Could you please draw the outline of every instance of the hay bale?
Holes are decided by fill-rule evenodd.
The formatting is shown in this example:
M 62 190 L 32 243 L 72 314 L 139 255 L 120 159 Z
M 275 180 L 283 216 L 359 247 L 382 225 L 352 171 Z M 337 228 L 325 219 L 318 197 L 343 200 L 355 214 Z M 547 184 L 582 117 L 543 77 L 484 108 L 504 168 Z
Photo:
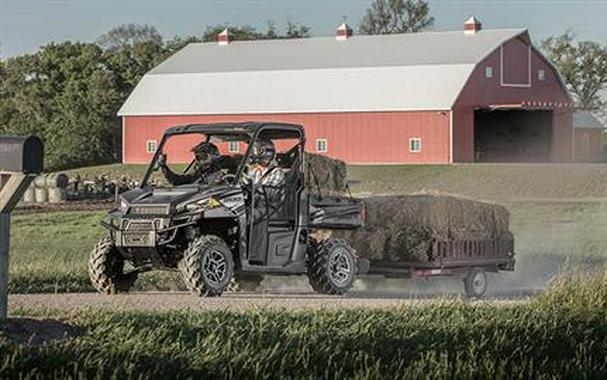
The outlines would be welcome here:
M 332 194 L 345 192 L 347 187 L 347 168 L 345 162 L 325 156 L 305 152 L 305 159 L 306 186 L 314 193 Z M 317 187 L 316 179 L 319 182 Z
M 509 229 L 509 214 L 505 207 L 495 204 L 473 200 L 445 194 L 416 194 L 412 195 L 372 197 L 365 199 L 367 214 L 366 227 L 356 231 L 336 231 L 331 234 L 348 239 L 360 257 L 379 260 L 424 262 L 432 260 L 431 253 L 432 244 L 436 241 L 467 240 L 480 240 L 511 236 Z

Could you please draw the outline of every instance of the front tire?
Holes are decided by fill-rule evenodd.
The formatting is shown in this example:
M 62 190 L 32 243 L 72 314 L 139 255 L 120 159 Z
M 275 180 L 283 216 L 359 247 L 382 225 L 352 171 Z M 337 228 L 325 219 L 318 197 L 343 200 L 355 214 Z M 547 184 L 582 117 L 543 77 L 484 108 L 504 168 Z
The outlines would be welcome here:
M 309 245 L 308 250 L 308 265 L 307 272 L 309 283 L 315 292 L 322 294 L 339 295 L 347 293 L 352 286 L 357 272 L 356 258 L 350 245 L 344 239 L 338 239 L 330 238 L 319 242 L 312 241 Z
M 110 236 L 106 236 L 99 241 L 91 253 L 89 261 L 89 275 L 92 285 L 99 293 L 110 294 L 114 294 L 128 291 L 132 287 L 138 276 L 137 273 L 124 274 L 125 259 L 119 252 Z
M 184 256 L 179 265 L 185 283 L 190 292 L 194 295 L 202 297 L 208 297 L 219 296 L 227 289 L 234 274 L 234 263 L 231 251 L 223 239 L 213 235 L 203 235 L 193 240 L 184 253 Z

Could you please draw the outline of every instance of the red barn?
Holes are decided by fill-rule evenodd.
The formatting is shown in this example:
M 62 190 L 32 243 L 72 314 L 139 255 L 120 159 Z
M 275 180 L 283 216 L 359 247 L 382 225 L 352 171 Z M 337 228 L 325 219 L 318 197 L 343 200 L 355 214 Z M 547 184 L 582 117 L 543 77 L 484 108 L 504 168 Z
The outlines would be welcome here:
M 528 32 L 522 29 L 482 30 L 479 22 L 472 17 L 461 31 L 371 36 L 354 36 L 345 23 L 338 29 L 336 38 L 320 38 L 231 42 L 226 31 L 214 43 L 191 43 L 146 74 L 118 112 L 123 118 L 123 160 L 126 164 L 147 162 L 164 130 L 177 124 L 259 120 L 297 123 L 305 126 L 308 138 L 307 150 L 323 153 L 356 164 L 445 163 L 484 161 L 501 162 L 524 161 L 571 161 L 573 157 L 573 138 L 571 100 L 556 69 L 530 42 Z M 185 156 L 172 156 L 173 161 L 186 160 Z

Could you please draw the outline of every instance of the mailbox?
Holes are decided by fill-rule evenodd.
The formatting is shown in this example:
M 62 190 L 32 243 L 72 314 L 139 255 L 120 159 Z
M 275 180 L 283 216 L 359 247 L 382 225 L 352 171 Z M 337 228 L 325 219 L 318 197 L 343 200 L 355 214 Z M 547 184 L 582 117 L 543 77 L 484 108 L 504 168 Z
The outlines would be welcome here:
M 0 136 L 0 172 L 8 172 L 28 174 L 37 174 L 42 172 L 43 168 L 43 143 L 38 137 L 32 136 L 19 137 L 9 136 L 10 137 Z
M 7 316 L 8 263 L 10 231 L 10 214 L 23 194 L 34 178 L 38 174 L 43 171 L 43 142 L 35 136 L 15 137 L 8 137 L 0 136 L 0 323 L 6 320 Z

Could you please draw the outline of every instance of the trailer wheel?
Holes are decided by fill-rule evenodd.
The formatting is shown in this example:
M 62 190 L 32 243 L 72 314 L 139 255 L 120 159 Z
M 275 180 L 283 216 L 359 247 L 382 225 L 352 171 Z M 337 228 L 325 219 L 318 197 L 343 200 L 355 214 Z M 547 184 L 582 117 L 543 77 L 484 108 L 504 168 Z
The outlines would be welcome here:
M 219 296 L 227 289 L 234 274 L 234 263 L 231 251 L 223 239 L 213 235 L 203 235 L 192 241 L 184 253 L 184 256 L 179 265 L 185 284 L 193 295 L 204 297 L 208 297 Z
M 356 265 L 356 260 L 352 248 L 345 240 L 329 238 L 320 242 L 313 241 L 309 244 L 308 251 L 308 265 L 307 274 L 309 282 L 314 291 L 323 294 L 339 295 L 344 294 L 351 288 L 354 281 L 357 270 Z
M 107 236 L 101 239 L 96 245 L 90 255 L 89 262 L 89 277 L 93 286 L 99 293 L 110 294 L 114 294 L 122 292 L 126 292 L 132 287 L 138 276 L 137 273 L 124 274 L 125 259 L 118 251 L 111 237 Z
M 487 277 L 485 271 L 479 267 L 475 267 L 470 269 L 465 278 L 464 281 L 466 296 L 470 298 L 481 298 L 485 294 L 487 287 Z

